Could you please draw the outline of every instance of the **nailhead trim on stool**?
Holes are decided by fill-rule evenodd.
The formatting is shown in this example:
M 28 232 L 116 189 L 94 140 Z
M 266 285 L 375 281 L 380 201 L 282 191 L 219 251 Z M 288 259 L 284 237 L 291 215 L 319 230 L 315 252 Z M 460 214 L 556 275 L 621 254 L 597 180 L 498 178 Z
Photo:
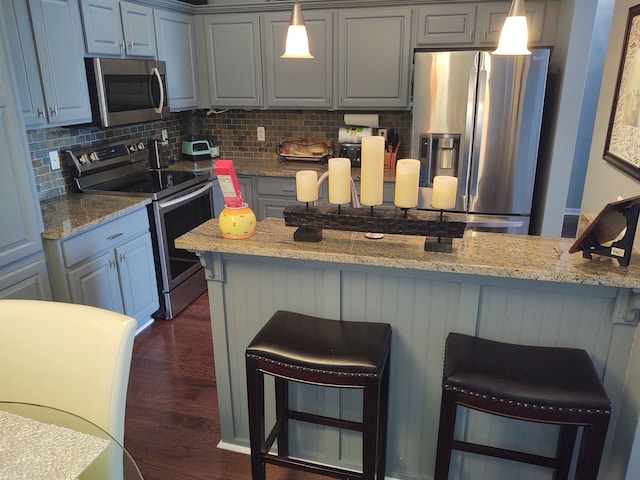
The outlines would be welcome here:
M 611 403 L 587 352 L 582 349 L 518 345 L 494 341 L 457 333 L 450 333 L 446 341 L 444 364 L 442 398 L 434 480 L 447 480 L 452 450 L 464 451 L 547 467 L 555 470 L 555 480 L 567 480 L 579 427 L 584 426 L 576 470 L 576 480 L 596 480 L 611 412 Z M 556 457 L 552 458 L 466 442 L 453 439 L 458 405 L 487 413 L 522 420 L 559 425 L 560 429 Z
M 245 350 L 252 473 L 252 480 L 265 480 L 267 463 L 342 479 L 384 480 L 385 469 L 391 328 L 389 324 L 379 323 L 329 320 L 285 311 L 277 311 L 257 334 Z M 312 462 L 288 456 L 288 419 L 362 432 L 363 464 L 362 472 Z M 288 404 L 288 381 L 312 384 L 324 387 L 358 388 L 363 390 L 363 418 L 361 423 L 291 410 Z M 269 434 L 265 436 L 264 389 L 264 374 L 275 378 L 276 422 Z M 277 454 L 268 452 L 277 438 Z

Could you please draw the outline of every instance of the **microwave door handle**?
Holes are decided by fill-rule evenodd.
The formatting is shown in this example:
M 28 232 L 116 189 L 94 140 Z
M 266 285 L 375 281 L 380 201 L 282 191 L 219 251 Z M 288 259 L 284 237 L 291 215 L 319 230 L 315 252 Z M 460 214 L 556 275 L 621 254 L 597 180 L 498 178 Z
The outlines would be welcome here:
M 155 107 L 154 109 L 156 113 L 161 113 L 162 111 L 163 106 L 164 102 L 164 89 L 161 77 L 159 72 L 157 68 L 153 67 L 151 72 L 157 79 L 159 85 L 160 93 L 160 101 L 158 107 Z

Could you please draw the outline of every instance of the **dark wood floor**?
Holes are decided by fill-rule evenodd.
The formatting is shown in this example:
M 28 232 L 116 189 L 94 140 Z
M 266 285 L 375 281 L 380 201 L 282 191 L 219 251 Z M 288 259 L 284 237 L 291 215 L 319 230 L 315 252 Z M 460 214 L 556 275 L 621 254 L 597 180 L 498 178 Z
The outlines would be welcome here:
M 251 480 L 249 456 L 217 448 L 220 434 L 208 299 L 205 294 L 171 321 L 157 321 L 136 337 L 131 368 L 126 411 L 125 446 L 138 465 L 145 480 Z M 314 480 L 322 477 L 268 467 L 268 480 Z

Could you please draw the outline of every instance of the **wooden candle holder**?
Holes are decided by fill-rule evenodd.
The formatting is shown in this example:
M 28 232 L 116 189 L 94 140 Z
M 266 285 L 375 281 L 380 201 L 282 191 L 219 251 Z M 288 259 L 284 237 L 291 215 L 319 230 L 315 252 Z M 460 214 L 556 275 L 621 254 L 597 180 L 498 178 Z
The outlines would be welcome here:
M 285 225 L 299 227 L 294 234 L 294 241 L 320 241 L 322 237 L 322 229 L 393 234 L 426 236 L 424 251 L 431 251 L 452 252 L 452 238 L 462 238 L 466 227 L 466 222 L 449 220 L 442 212 L 436 216 L 433 212 L 367 208 L 319 207 L 300 205 L 289 205 L 284 210 Z

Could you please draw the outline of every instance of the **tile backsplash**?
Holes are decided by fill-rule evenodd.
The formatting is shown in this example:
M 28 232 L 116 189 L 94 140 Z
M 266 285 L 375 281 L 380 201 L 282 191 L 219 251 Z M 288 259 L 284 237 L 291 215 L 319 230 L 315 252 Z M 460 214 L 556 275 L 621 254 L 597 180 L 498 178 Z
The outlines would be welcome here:
M 71 191 L 71 180 L 63 150 L 84 148 L 120 140 L 160 138 L 162 129 L 168 130 L 169 142 L 166 152 L 170 161 L 179 159 L 182 141 L 191 131 L 193 123 L 199 124 L 203 135 L 220 148 L 220 157 L 232 160 L 236 158 L 277 161 L 275 150 L 282 138 L 310 138 L 331 139 L 336 145 L 339 127 L 344 126 L 344 111 L 335 112 L 304 110 L 227 110 L 220 113 L 209 113 L 204 109 L 190 112 L 174 113 L 166 120 L 106 129 L 90 126 L 84 127 L 40 129 L 27 131 L 27 135 L 38 194 L 40 200 L 56 197 Z M 401 141 L 405 144 L 404 155 L 409 152 L 411 113 L 406 111 L 380 113 L 380 127 L 393 128 L 399 133 Z M 48 153 L 53 150 L 60 152 L 61 166 L 59 170 L 51 170 Z M 258 126 L 265 127 L 265 141 L 257 141 L 257 130 Z

